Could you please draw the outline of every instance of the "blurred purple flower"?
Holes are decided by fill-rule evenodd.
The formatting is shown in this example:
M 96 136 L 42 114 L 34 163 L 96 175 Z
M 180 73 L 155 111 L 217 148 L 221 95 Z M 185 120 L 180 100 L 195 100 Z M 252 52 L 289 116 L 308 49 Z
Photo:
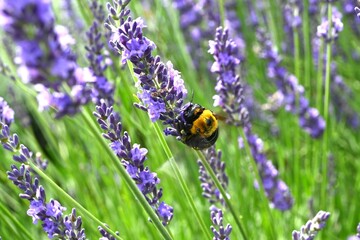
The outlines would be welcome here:
M 294 32 L 301 32 L 300 28 L 302 23 L 302 19 L 303 5 L 302 1 L 296 0 L 288 0 L 283 6 L 282 12 L 284 25 L 284 30 L 287 37 L 284 41 L 282 45 L 284 51 L 293 55 L 294 53 Z
M 5 100 L 1 97 L 0 98 L 0 122 L 1 122 L 9 126 L 9 128 L 11 124 L 14 120 L 14 111 L 10 108 Z
M 189 0 L 183 1 L 173 0 L 173 7 L 178 10 L 180 18 L 180 26 L 187 42 L 187 46 L 188 52 L 191 56 L 192 61 L 196 69 L 198 69 L 205 58 L 202 45 L 210 39 L 215 33 L 217 27 L 221 24 L 220 13 L 217 1 L 209 0 L 201 0 L 197 2 Z M 225 5 L 226 16 L 225 25 L 229 30 L 231 35 L 238 46 L 239 50 L 237 56 L 240 60 L 244 60 L 244 55 L 245 43 L 241 35 L 241 24 L 236 12 L 238 2 L 234 1 L 227 1 Z
M 336 120 L 340 121 L 343 120 L 345 121 L 347 125 L 356 130 L 360 125 L 359 119 L 359 115 L 352 106 L 353 98 L 353 94 L 352 90 L 348 87 L 343 79 L 339 74 L 337 70 L 337 62 L 333 61 L 330 66 L 330 100 L 331 106 L 330 110 L 335 114 Z M 325 72 L 325 68 L 327 59 L 326 53 L 320 56 L 319 55 L 319 51 L 321 43 L 321 37 L 318 36 L 313 39 L 313 57 L 315 60 L 316 67 L 318 67 L 319 57 L 321 57 L 323 61 L 323 72 Z M 335 7 L 333 11 L 334 17 L 337 16 L 341 20 L 341 15 Z M 336 44 L 333 44 L 332 47 L 334 56 L 336 53 Z
M 102 236 L 99 240 L 115 240 L 118 238 L 116 238 L 107 232 L 106 230 L 99 226 L 98 229 L 98 230 Z M 118 237 L 120 235 L 118 231 L 116 232 L 115 232 Z
M 356 13 L 356 15 L 359 19 L 360 17 L 360 8 L 359 7 L 355 7 L 354 9 Z
M 257 39 L 261 46 L 260 57 L 267 60 L 268 63 L 267 76 L 274 81 L 278 89 L 278 94 L 282 95 L 281 99 L 284 101 L 280 104 L 285 107 L 285 110 L 290 112 L 299 117 L 299 124 L 308 134 L 314 138 L 318 138 L 323 134 L 325 127 L 325 122 L 316 109 L 310 107 L 309 103 L 304 94 L 304 87 L 299 84 L 296 77 L 288 72 L 287 69 L 281 66 L 282 59 L 273 45 L 268 35 L 261 29 L 257 27 Z
M 15 60 L 18 65 L 19 63 L 18 74 L 25 83 L 33 84 L 42 91 L 38 93 L 43 97 L 38 97 L 40 109 L 44 110 L 52 107 L 57 110 L 56 117 L 59 118 L 65 115 L 72 115 L 79 111 L 79 107 L 90 101 L 90 97 L 91 91 L 87 85 L 88 82 L 93 82 L 94 77 L 87 74 L 78 74 L 87 70 L 82 68 L 77 65 L 75 56 L 70 49 L 70 45 L 74 43 L 74 39 L 69 34 L 65 26 L 54 26 L 54 16 L 51 6 L 51 2 L 47 0 L 25 0 L 15 4 L 12 0 L 5 0 L 0 5 L 0 23 L 9 37 L 14 41 L 17 47 L 17 56 Z M 64 83 L 70 87 L 70 93 L 65 93 L 62 89 Z M 44 100 L 43 96 L 47 96 Z
M 271 202 L 271 206 L 280 210 L 283 211 L 289 210 L 293 205 L 293 199 L 289 190 L 287 186 L 279 177 L 278 171 L 274 166 L 270 160 L 267 160 L 266 156 L 263 152 L 263 141 L 256 135 L 252 133 L 252 127 L 250 123 L 246 123 L 244 127 L 244 131 L 249 145 L 251 150 L 251 153 L 257 165 L 259 173 L 265 192 L 266 196 L 269 200 Z
M 228 240 L 230 239 L 229 235 L 231 234 L 232 228 L 230 224 L 227 224 L 226 227 L 224 227 L 223 222 L 223 214 L 222 210 L 215 207 L 216 206 L 212 206 L 210 207 L 211 215 L 211 220 L 213 224 L 211 227 L 210 227 L 214 235 L 213 240 Z
M 308 7 L 308 9 L 310 16 L 314 16 L 318 14 L 320 8 L 319 6 L 321 1 L 319 0 L 309 0 Z
M 213 71 L 219 74 L 217 80 L 217 84 L 215 88 L 217 94 L 214 98 L 216 104 L 220 105 L 223 109 L 230 117 L 228 123 L 236 125 L 243 125 L 247 140 L 252 150 L 252 155 L 257 165 L 265 190 L 267 196 L 274 207 L 283 210 L 287 210 L 292 207 L 293 200 L 287 187 L 281 180 L 279 180 L 277 171 L 274 167 L 271 162 L 266 160 L 266 156 L 261 153 L 261 147 L 256 144 L 263 142 L 261 141 L 262 140 L 252 133 L 252 128 L 247 110 L 243 103 L 243 91 L 239 76 L 236 73 L 236 66 L 240 64 L 240 61 L 234 56 L 236 52 L 236 45 L 234 41 L 228 37 L 228 30 L 226 29 L 218 28 L 217 31 L 215 41 L 209 41 L 210 47 L 209 52 L 214 55 L 215 61 Z M 224 72 L 229 72 L 229 80 L 224 80 L 223 75 L 220 74 Z
M 89 68 L 94 76 L 94 80 L 90 82 L 93 86 L 91 90 L 91 94 L 92 100 L 95 104 L 100 104 L 100 100 L 103 99 L 111 105 L 114 103 L 114 88 L 113 84 L 109 82 L 104 73 L 108 66 L 112 63 L 110 57 L 106 55 L 103 32 L 101 29 L 103 24 L 105 20 L 105 12 L 102 6 L 96 1 L 91 1 L 90 8 L 94 16 L 94 20 L 90 28 L 86 33 L 88 44 L 85 48 L 87 52 L 86 56 L 90 64 Z
M 162 189 L 157 190 L 157 186 L 160 182 L 160 180 L 155 173 L 151 172 L 144 164 L 148 150 L 144 148 L 141 148 L 139 144 L 135 144 L 131 145 L 131 139 L 127 132 L 122 133 L 122 126 L 120 116 L 115 112 L 113 112 L 113 106 L 108 107 L 104 101 L 100 105 L 96 106 L 96 111 L 94 114 L 102 130 L 104 130 L 103 137 L 111 141 L 109 145 L 111 148 L 121 161 L 122 164 L 126 169 L 129 174 L 136 183 L 138 187 L 154 210 L 164 225 L 168 225 L 173 216 L 173 208 L 167 205 L 163 202 L 159 203 L 159 201 L 162 196 Z
M 343 29 L 343 24 L 341 20 L 342 16 L 342 14 L 338 11 L 336 7 L 332 7 L 332 18 L 331 29 L 329 29 L 329 23 L 328 18 L 324 18 L 321 23 L 317 28 L 317 37 L 322 38 L 328 43 L 334 40 L 338 37 L 338 35 Z
M 315 217 L 307 222 L 305 225 L 301 227 L 300 231 L 298 231 L 294 230 L 292 234 L 292 239 L 295 240 L 313 240 L 316 236 L 320 230 L 322 230 L 325 226 L 326 222 L 330 216 L 330 213 L 328 212 L 323 211 L 319 211 Z

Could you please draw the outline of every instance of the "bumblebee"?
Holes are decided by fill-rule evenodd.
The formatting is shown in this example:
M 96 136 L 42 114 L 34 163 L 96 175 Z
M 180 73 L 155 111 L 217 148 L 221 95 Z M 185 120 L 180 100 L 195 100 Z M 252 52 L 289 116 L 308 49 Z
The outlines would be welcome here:
M 208 148 L 213 145 L 216 141 L 218 137 L 219 130 L 217 118 L 215 114 L 211 111 L 205 108 L 200 105 L 189 102 L 182 107 L 180 113 L 177 117 L 175 123 L 175 127 L 178 133 L 180 134 L 179 138 L 182 142 L 191 147 L 197 150 L 200 150 Z

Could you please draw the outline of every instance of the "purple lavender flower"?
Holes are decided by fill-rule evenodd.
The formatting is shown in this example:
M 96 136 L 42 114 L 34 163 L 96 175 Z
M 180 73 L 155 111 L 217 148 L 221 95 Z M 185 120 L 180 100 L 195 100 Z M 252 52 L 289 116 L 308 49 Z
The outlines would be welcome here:
M 341 76 L 337 74 L 336 64 L 337 63 L 333 62 L 331 68 L 331 75 L 330 79 L 331 83 L 330 85 L 331 97 L 331 101 L 332 107 L 338 121 L 344 119 L 347 125 L 355 129 L 359 128 L 360 124 L 359 114 L 354 110 L 350 104 L 353 98 L 353 93 L 343 80 Z
M 317 28 L 317 37 L 322 38 L 328 43 L 334 40 L 338 37 L 338 35 L 343 29 L 343 24 L 341 20 L 342 16 L 342 14 L 338 11 L 336 7 L 332 7 L 332 18 L 331 29 L 328 28 L 330 28 L 328 18 L 324 18 L 321 23 Z
M 225 205 L 225 202 L 218 188 L 217 188 L 203 165 L 200 160 L 198 160 L 199 170 L 199 177 L 203 191 L 202 195 L 212 204 L 219 202 L 223 205 Z M 221 161 L 221 151 L 216 152 L 214 145 L 204 151 L 205 156 L 216 176 L 224 189 L 227 189 L 228 183 L 228 178 L 225 172 L 225 162 Z
M 323 211 L 319 211 L 315 217 L 307 222 L 306 225 L 305 225 L 301 227 L 300 231 L 298 231 L 294 230 L 292 234 L 292 239 L 295 240 L 313 240 L 316 236 L 320 230 L 322 230 L 325 226 L 326 222 L 330 216 L 330 213 L 328 212 Z
M 180 19 L 180 26 L 182 30 L 189 28 L 189 26 L 198 24 L 201 20 L 201 10 L 200 6 L 193 1 L 189 0 L 184 0 L 186 1 L 180 0 L 174 0 L 173 3 L 173 7 L 179 11 Z
M 228 36 L 228 30 L 222 30 L 222 28 L 217 28 L 216 41 L 210 41 L 210 53 L 214 54 L 215 62 L 212 68 L 213 72 L 219 73 L 215 89 L 218 95 L 215 95 L 215 105 L 220 105 L 224 111 L 228 113 L 230 117 L 229 123 L 236 125 L 243 125 L 247 140 L 252 150 L 252 154 L 254 159 L 257 164 L 261 179 L 265 189 L 265 193 L 274 207 L 283 210 L 287 210 L 292 207 L 293 200 L 285 183 L 279 180 L 277 171 L 274 167 L 271 162 L 266 160 L 266 156 L 261 153 L 261 147 L 257 145 L 262 140 L 252 133 L 252 127 L 248 117 L 247 110 L 243 103 L 243 91 L 239 76 L 235 73 L 235 67 L 239 64 L 239 60 L 234 55 L 236 52 L 236 44 Z
M 84 23 L 82 19 L 77 13 L 72 5 L 74 2 L 70 0 L 66 0 L 62 1 L 61 7 L 63 11 L 65 16 L 63 16 L 63 22 L 65 22 L 67 23 L 67 27 L 71 29 L 72 30 L 71 32 L 77 31 L 82 33 L 84 29 Z
M 201 42 L 203 38 L 203 32 L 200 26 L 202 21 L 202 9 L 199 2 L 195 4 L 195 1 L 189 0 L 173 0 L 173 7 L 179 12 L 180 22 L 180 27 L 184 36 L 184 38 L 192 42 L 186 46 L 188 51 L 192 57 L 193 63 L 196 69 L 198 69 L 200 64 L 199 63 L 202 56 L 204 55 L 201 46 Z
M 78 236 L 74 239 L 86 239 L 84 229 L 81 229 L 82 222 L 80 217 L 76 218 L 74 208 L 72 213 L 68 216 L 63 216 L 63 213 L 66 209 L 57 201 L 52 199 L 46 204 L 46 196 L 44 188 L 39 183 L 38 178 L 33 178 L 28 166 L 24 164 L 21 164 L 20 169 L 14 165 L 11 166 L 12 170 L 7 172 L 9 179 L 25 193 L 20 194 L 20 197 L 30 201 L 30 206 L 27 214 L 33 219 L 33 223 L 36 224 L 40 220 L 42 223 L 43 230 L 47 233 L 49 238 L 58 237 L 71 237 Z
M 360 17 L 360 8 L 359 7 L 355 7 L 354 9 L 356 13 L 356 15 L 359 19 Z
M 113 235 L 109 234 L 106 230 L 99 226 L 98 229 L 98 230 L 102 236 L 99 240 L 116 240 L 116 239 Z M 119 237 L 119 232 L 115 232 L 117 236 L 118 235 Z
M 195 3 L 195 1 L 183 1 L 173 0 L 173 7 L 179 11 L 180 19 L 180 26 L 187 42 L 188 53 L 191 55 L 192 61 L 196 69 L 198 69 L 205 56 L 201 45 L 209 39 L 211 39 L 215 32 L 217 27 L 221 24 L 220 14 L 217 1 L 209 0 L 202 0 Z M 244 60 L 244 54 L 245 44 L 241 36 L 241 24 L 235 10 L 237 7 L 237 1 L 229 1 L 225 3 L 226 16 L 225 23 L 239 48 L 238 55 L 239 60 Z
M 355 129 L 359 127 L 360 123 L 358 113 L 352 108 L 351 104 L 353 97 L 353 93 L 349 87 L 347 86 L 342 77 L 338 74 L 337 67 L 337 62 L 333 61 L 330 66 L 330 91 L 331 111 L 335 114 L 337 121 L 344 120 L 347 125 Z M 318 63 L 319 57 L 319 52 L 321 41 L 321 37 L 318 36 L 313 39 L 313 56 L 316 61 L 314 63 Z M 334 17 L 339 18 L 340 22 L 342 20 L 341 15 L 335 7 L 334 7 L 333 11 Z M 325 67 L 327 57 L 325 53 L 321 56 L 323 61 Z M 332 47 L 335 54 L 336 52 L 336 46 L 335 43 Z M 325 72 L 325 68 L 324 66 L 323 72 Z
M 316 109 L 310 107 L 309 103 L 304 94 L 304 87 L 299 84 L 296 77 L 288 72 L 287 69 L 281 66 L 282 59 L 274 47 L 271 41 L 264 31 L 257 27 L 257 38 L 261 46 L 260 57 L 267 60 L 268 64 L 268 77 L 274 81 L 278 89 L 279 94 L 281 94 L 283 100 L 282 104 L 286 110 L 298 116 L 299 118 L 299 125 L 314 138 L 318 138 L 323 134 L 325 127 L 325 122 Z
M 152 56 L 152 52 L 156 47 L 154 43 L 143 35 L 143 29 L 145 26 L 141 18 L 133 19 L 127 16 L 131 13 L 120 2 L 113 7 L 108 3 L 108 8 L 110 15 L 105 26 L 111 30 L 113 34 L 110 42 L 114 48 L 122 55 L 122 62 L 130 61 L 134 66 L 134 73 L 138 80 L 137 84 L 138 90 L 138 96 L 141 102 L 134 105 L 142 110 L 147 111 L 150 118 L 153 122 L 160 120 L 166 125 L 171 125 L 164 130 L 165 134 L 176 136 L 179 140 L 183 140 L 183 135 L 178 126 L 183 123 L 179 117 L 183 111 L 183 103 L 187 93 L 183 80 L 178 71 L 174 69 L 171 62 L 163 63 L 159 56 Z M 119 19 L 120 23 L 120 27 L 115 27 L 114 19 Z M 115 12 L 121 12 L 118 14 Z
M 47 162 L 41 160 L 41 156 L 38 154 L 34 157 L 32 152 L 25 146 L 21 143 L 16 133 L 11 136 L 9 127 L 4 121 L 10 120 L 4 116 L 3 112 L 0 112 L 0 139 L 4 149 L 13 152 L 13 161 L 21 163 L 21 166 L 11 165 L 11 171 L 7 171 L 8 179 L 24 192 L 20 194 L 20 198 L 29 200 L 30 204 L 27 214 L 33 219 L 33 223 L 36 224 L 39 220 L 42 221 L 43 230 L 47 233 L 49 238 L 57 237 L 61 238 L 66 236 L 70 237 L 79 236 L 75 239 L 86 239 L 84 229 L 81 229 L 81 218 L 75 220 L 73 216 L 70 221 L 75 222 L 76 220 L 76 224 L 69 224 L 69 217 L 64 218 L 63 213 L 66 209 L 57 201 L 52 199 L 47 203 L 44 188 L 41 186 L 38 178 L 33 176 L 34 171 L 26 164 L 31 161 L 41 168 L 46 170 Z M 0 96 L 1 105 L 9 107 L 5 101 Z M 7 112 L 12 110 L 7 109 Z
M 215 207 L 216 206 L 212 206 L 210 207 L 211 215 L 211 220 L 214 225 L 210 227 L 214 235 L 213 240 L 228 240 L 230 239 L 229 235 L 231 234 L 232 228 L 230 224 L 227 224 L 226 227 L 224 227 L 223 222 L 223 214 L 222 210 Z
M 100 126 L 106 133 L 103 134 L 103 137 L 111 141 L 110 147 L 118 157 L 125 168 L 131 177 L 135 182 L 164 225 L 168 225 L 173 216 L 173 208 L 163 202 L 159 203 L 159 201 L 162 196 L 162 189 L 157 190 L 157 185 L 161 182 L 155 173 L 151 172 L 148 167 L 143 166 L 146 159 L 147 149 L 141 148 L 139 144 L 135 144 L 131 145 L 131 139 L 127 132 L 122 133 L 122 126 L 119 115 L 115 112 L 113 112 L 113 106 L 107 107 L 106 103 L 102 101 L 102 104 L 96 107 L 96 111 L 94 114 Z
M 223 30 L 220 26 L 216 31 L 215 41 L 209 41 L 210 50 L 209 51 L 214 57 L 215 61 L 211 68 L 211 72 L 218 74 L 217 80 L 217 84 L 215 88 L 217 95 L 214 96 L 214 106 L 220 106 L 228 115 L 228 122 L 236 125 L 240 125 L 249 117 L 246 109 L 243 105 L 243 88 L 238 75 L 236 75 L 236 66 L 239 65 L 240 61 L 236 56 L 237 52 L 237 47 L 234 41 L 229 38 L 227 29 Z
M 280 210 L 283 211 L 289 210 L 293 204 L 293 199 L 289 190 L 286 184 L 279 178 L 279 174 L 278 172 L 270 160 L 267 160 L 266 155 L 262 153 L 263 143 L 259 137 L 252 133 L 252 127 L 250 123 L 246 123 L 244 127 L 245 134 L 249 145 L 251 150 L 251 153 L 257 165 L 260 177 L 267 197 L 271 203 L 271 206 Z
M 294 35 L 294 31 L 299 32 L 301 31 L 299 29 L 302 23 L 302 19 L 301 17 L 303 9 L 303 5 L 301 1 L 297 0 L 291 0 L 284 4 L 283 8 L 284 30 L 287 37 L 285 41 L 286 41 L 283 45 L 284 50 L 292 54 L 293 54 L 294 48 L 294 41 L 293 37 Z
M 0 122 L 1 122 L 10 127 L 11 124 L 14 120 L 14 111 L 10 108 L 5 100 L 1 97 L 0 98 Z
M 97 104 L 100 104 L 100 99 L 105 99 L 111 106 L 114 102 L 113 97 L 114 91 L 114 87 L 108 80 L 105 76 L 104 73 L 107 68 L 111 62 L 110 58 L 104 54 L 105 52 L 103 40 L 103 34 L 101 30 L 101 26 L 105 20 L 105 12 L 102 7 L 96 1 L 92 1 L 90 7 L 95 19 L 91 26 L 89 30 L 86 34 L 88 42 L 88 46 L 85 47 L 87 51 L 87 58 L 90 63 L 90 67 L 89 67 L 92 72 L 95 79 L 92 83 L 93 85 L 91 96 L 92 96 L 92 101 Z
M 314 16 L 318 14 L 319 10 L 320 6 L 319 8 L 320 1 L 318 0 L 309 0 L 308 9 L 308 13 L 309 11 L 310 16 Z
M 74 43 L 73 39 L 68 33 L 66 28 L 59 26 L 55 27 L 53 14 L 50 1 L 44 0 L 37 1 L 33 0 L 27 0 L 20 3 L 15 3 L 10 0 L 4 0 L 0 6 L 0 12 L 1 24 L 7 34 L 15 43 L 18 49 L 17 64 L 19 64 L 18 73 L 25 83 L 36 84 L 40 91 L 40 96 L 47 95 L 46 102 L 42 97 L 38 98 L 40 107 L 44 109 L 51 107 L 55 108 L 57 111 L 56 117 L 61 117 L 68 114 L 72 115 L 76 113 L 81 105 L 86 104 L 90 99 L 90 91 L 87 87 L 87 82 L 94 78 L 83 73 L 87 71 L 77 66 L 75 55 L 71 51 L 69 45 Z M 65 93 L 62 89 L 63 84 L 67 84 L 71 88 L 71 93 Z

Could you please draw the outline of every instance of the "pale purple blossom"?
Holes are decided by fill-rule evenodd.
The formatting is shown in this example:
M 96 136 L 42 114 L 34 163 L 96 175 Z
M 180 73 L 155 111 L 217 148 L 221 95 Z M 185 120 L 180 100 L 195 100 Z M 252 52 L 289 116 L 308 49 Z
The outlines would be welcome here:
M 304 226 L 301 227 L 300 231 L 298 231 L 294 230 L 292 234 L 292 239 L 295 240 L 313 240 L 316 236 L 320 230 L 324 228 L 327 221 L 330 216 L 330 213 L 328 212 L 323 211 L 319 211 L 315 217 L 307 222 Z
M 144 162 L 146 161 L 148 151 L 146 148 L 142 148 L 139 144 L 135 144 L 131 145 L 131 139 L 127 132 L 122 132 L 122 125 L 119 114 L 113 111 L 113 106 L 108 107 L 104 101 L 100 105 L 96 106 L 96 111 L 94 114 L 102 130 L 104 130 L 103 137 L 112 142 L 108 145 L 121 161 L 122 164 L 144 196 L 164 225 L 168 225 L 173 217 L 173 208 L 163 202 L 158 202 L 162 196 L 162 188 L 158 189 L 157 185 L 161 182 L 156 173 L 151 172 L 149 168 L 144 166 Z
M 230 224 L 227 224 L 224 228 L 223 219 L 223 214 L 222 210 L 215 207 L 216 206 L 212 206 L 210 207 L 211 215 L 211 220 L 213 224 L 211 227 L 210 227 L 214 235 L 213 240 L 230 240 L 230 237 L 229 237 L 232 231 L 232 228 Z

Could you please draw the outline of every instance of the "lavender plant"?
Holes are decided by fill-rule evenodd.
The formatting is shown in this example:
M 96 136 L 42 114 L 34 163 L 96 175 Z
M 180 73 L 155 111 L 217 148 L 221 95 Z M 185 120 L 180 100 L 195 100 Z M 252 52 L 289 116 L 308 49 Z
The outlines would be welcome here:
M 216 206 L 212 206 L 210 207 L 211 215 L 211 220 L 214 225 L 211 226 L 211 229 L 214 235 L 213 240 L 228 240 L 230 239 L 229 235 L 231 234 L 232 230 L 232 228 L 230 224 L 227 224 L 224 228 L 223 221 L 223 214 L 222 210 L 215 207 Z
M 217 29 L 215 40 L 209 42 L 210 48 L 209 52 L 214 55 L 215 62 L 212 67 L 212 71 L 218 74 L 216 89 L 217 93 L 214 97 L 214 105 L 220 105 L 228 115 L 228 123 L 236 126 L 243 125 L 246 138 L 251 150 L 252 155 L 258 167 L 259 174 L 263 184 L 266 195 L 270 201 L 272 206 L 283 211 L 290 209 L 294 203 L 289 190 L 285 183 L 279 179 L 278 172 L 272 164 L 261 151 L 262 151 L 262 140 L 252 133 L 252 126 L 248 117 L 247 110 L 243 103 L 242 86 L 240 82 L 240 77 L 235 73 L 236 66 L 240 64 L 240 61 L 233 55 L 236 51 L 236 45 L 231 38 L 228 37 L 228 30 L 220 28 Z
M 319 211 L 314 218 L 310 220 L 303 226 L 302 226 L 300 231 L 298 231 L 294 230 L 292 234 L 292 239 L 295 240 L 313 240 L 316 236 L 320 230 L 324 228 L 327 221 L 330 216 L 330 213 L 328 212 L 323 211 Z
M 95 103 L 99 102 L 101 98 L 109 98 L 110 103 L 112 100 L 113 91 L 113 86 L 108 82 L 103 73 L 107 66 L 103 54 L 103 43 L 101 43 L 101 34 L 99 31 L 99 20 L 95 22 L 86 35 L 90 44 L 87 47 L 90 69 L 79 67 L 75 56 L 70 49 L 70 45 L 75 43 L 73 38 L 69 35 L 67 29 L 62 26 L 55 26 L 55 21 L 50 2 L 48 1 L 34 1 L 30 0 L 20 4 L 14 4 L 10 1 L 6 1 L 1 5 L 2 23 L 5 31 L 14 41 L 18 47 L 18 60 L 19 68 L 18 73 L 23 82 L 33 84 L 38 92 L 39 109 L 44 110 L 51 107 L 57 110 L 56 117 L 59 118 L 65 115 L 73 115 L 78 112 L 81 106 L 86 104 L 92 99 Z M 34 34 L 30 29 L 35 29 Z
M 312 138 L 319 138 L 323 133 L 326 125 L 324 120 L 320 115 L 318 110 L 309 106 L 309 102 L 304 93 L 304 88 L 298 82 L 296 77 L 288 72 L 287 69 L 281 66 L 281 58 L 267 34 L 261 29 L 257 27 L 257 32 L 256 37 L 261 46 L 260 57 L 267 60 L 267 74 L 269 78 L 273 80 L 277 87 L 279 94 L 281 94 L 283 99 L 282 104 L 286 110 L 299 117 L 299 124 Z
M 86 104 L 90 99 L 89 89 L 86 87 L 86 83 L 93 81 L 93 77 L 87 68 L 82 68 L 77 65 L 75 56 L 71 51 L 69 45 L 75 43 L 73 39 L 68 33 L 66 28 L 61 26 L 55 26 L 55 21 L 51 6 L 51 2 L 44 0 L 37 1 L 31 0 L 23 1 L 21 5 L 9 0 L 4 0 L 0 6 L 1 24 L 8 36 L 12 38 L 18 48 L 17 64 L 19 65 L 18 74 L 24 83 L 35 84 L 38 92 L 39 109 L 43 110 L 52 107 L 57 110 L 56 117 L 59 118 L 65 115 L 73 115 L 78 111 L 80 106 Z M 69 94 L 62 88 L 65 83 L 71 88 Z
M 100 99 L 106 100 L 111 106 L 114 102 L 113 96 L 114 94 L 114 87 L 112 83 L 110 83 L 104 73 L 108 66 L 112 64 L 111 59 L 107 56 L 106 51 L 104 47 L 103 37 L 103 31 L 101 31 L 102 26 L 105 19 L 105 12 L 102 6 L 97 3 L 96 1 L 92 1 L 90 7 L 94 16 L 94 20 L 90 28 L 86 33 L 87 38 L 88 42 L 88 46 L 85 47 L 87 51 L 87 58 L 90 64 L 89 69 L 91 70 L 92 74 L 95 79 L 91 84 L 93 84 L 91 91 L 92 91 L 91 95 L 93 103 L 100 104 Z
M 133 144 L 131 147 L 131 139 L 127 132 L 122 133 L 122 126 L 119 115 L 115 112 L 113 112 L 113 106 L 108 107 L 106 103 L 102 101 L 101 105 L 98 105 L 94 114 L 100 126 L 105 132 L 102 136 L 111 142 L 109 146 L 121 161 L 122 164 L 143 194 L 148 202 L 161 220 L 164 225 L 168 225 L 173 216 L 173 208 L 160 200 L 162 196 L 162 188 L 158 189 L 157 186 L 160 182 L 160 180 L 155 173 L 151 172 L 148 167 L 143 166 L 146 159 L 147 149 L 141 148 L 139 144 Z
M 42 161 L 38 156 L 34 158 L 33 154 L 25 145 L 21 144 L 17 134 L 10 135 L 10 125 L 14 119 L 14 112 L 0 96 L 0 138 L 3 148 L 14 153 L 13 160 L 18 163 L 21 163 L 20 167 L 16 166 L 15 164 L 11 165 L 11 171 L 7 171 L 8 179 L 21 190 L 24 192 L 20 194 L 20 198 L 26 199 L 30 202 L 30 206 L 27 212 L 28 216 L 32 217 L 33 223 L 36 224 L 40 219 L 43 229 L 47 234 L 49 238 L 68 239 L 86 239 L 85 231 L 82 227 L 82 221 L 81 217 L 76 217 L 76 212 L 73 208 L 71 215 L 65 216 L 63 212 L 67 209 L 56 200 L 50 199 L 48 203 L 46 199 L 45 189 L 40 185 L 40 181 L 28 164 L 29 162 L 33 162 L 41 168 L 46 169 L 47 165 L 47 161 Z
M 335 7 L 331 9 L 333 10 L 332 15 L 331 24 L 327 18 L 324 18 L 321 23 L 317 28 L 317 36 L 320 38 L 324 39 L 326 43 L 329 43 L 337 39 L 339 34 L 343 29 L 343 24 L 341 20 L 342 16 L 342 15 Z
M 350 88 L 346 84 L 341 75 L 339 75 L 336 62 L 332 60 L 330 68 L 330 98 L 332 110 L 334 113 L 338 121 L 344 119 L 347 125 L 355 129 L 359 126 L 358 114 L 351 105 L 351 99 L 353 94 Z M 337 8 L 333 7 L 332 10 L 332 30 L 330 34 L 328 28 L 328 20 L 324 18 L 322 22 L 318 27 L 317 36 L 313 40 L 313 56 L 316 60 L 316 66 L 320 67 L 318 61 L 322 60 L 324 65 L 326 64 L 327 58 L 327 54 L 325 54 L 320 58 L 319 53 L 321 45 L 321 38 L 328 44 L 334 42 L 335 42 L 343 28 L 342 15 Z M 333 55 L 336 55 L 336 44 L 331 45 Z M 321 71 L 325 72 L 325 68 Z

